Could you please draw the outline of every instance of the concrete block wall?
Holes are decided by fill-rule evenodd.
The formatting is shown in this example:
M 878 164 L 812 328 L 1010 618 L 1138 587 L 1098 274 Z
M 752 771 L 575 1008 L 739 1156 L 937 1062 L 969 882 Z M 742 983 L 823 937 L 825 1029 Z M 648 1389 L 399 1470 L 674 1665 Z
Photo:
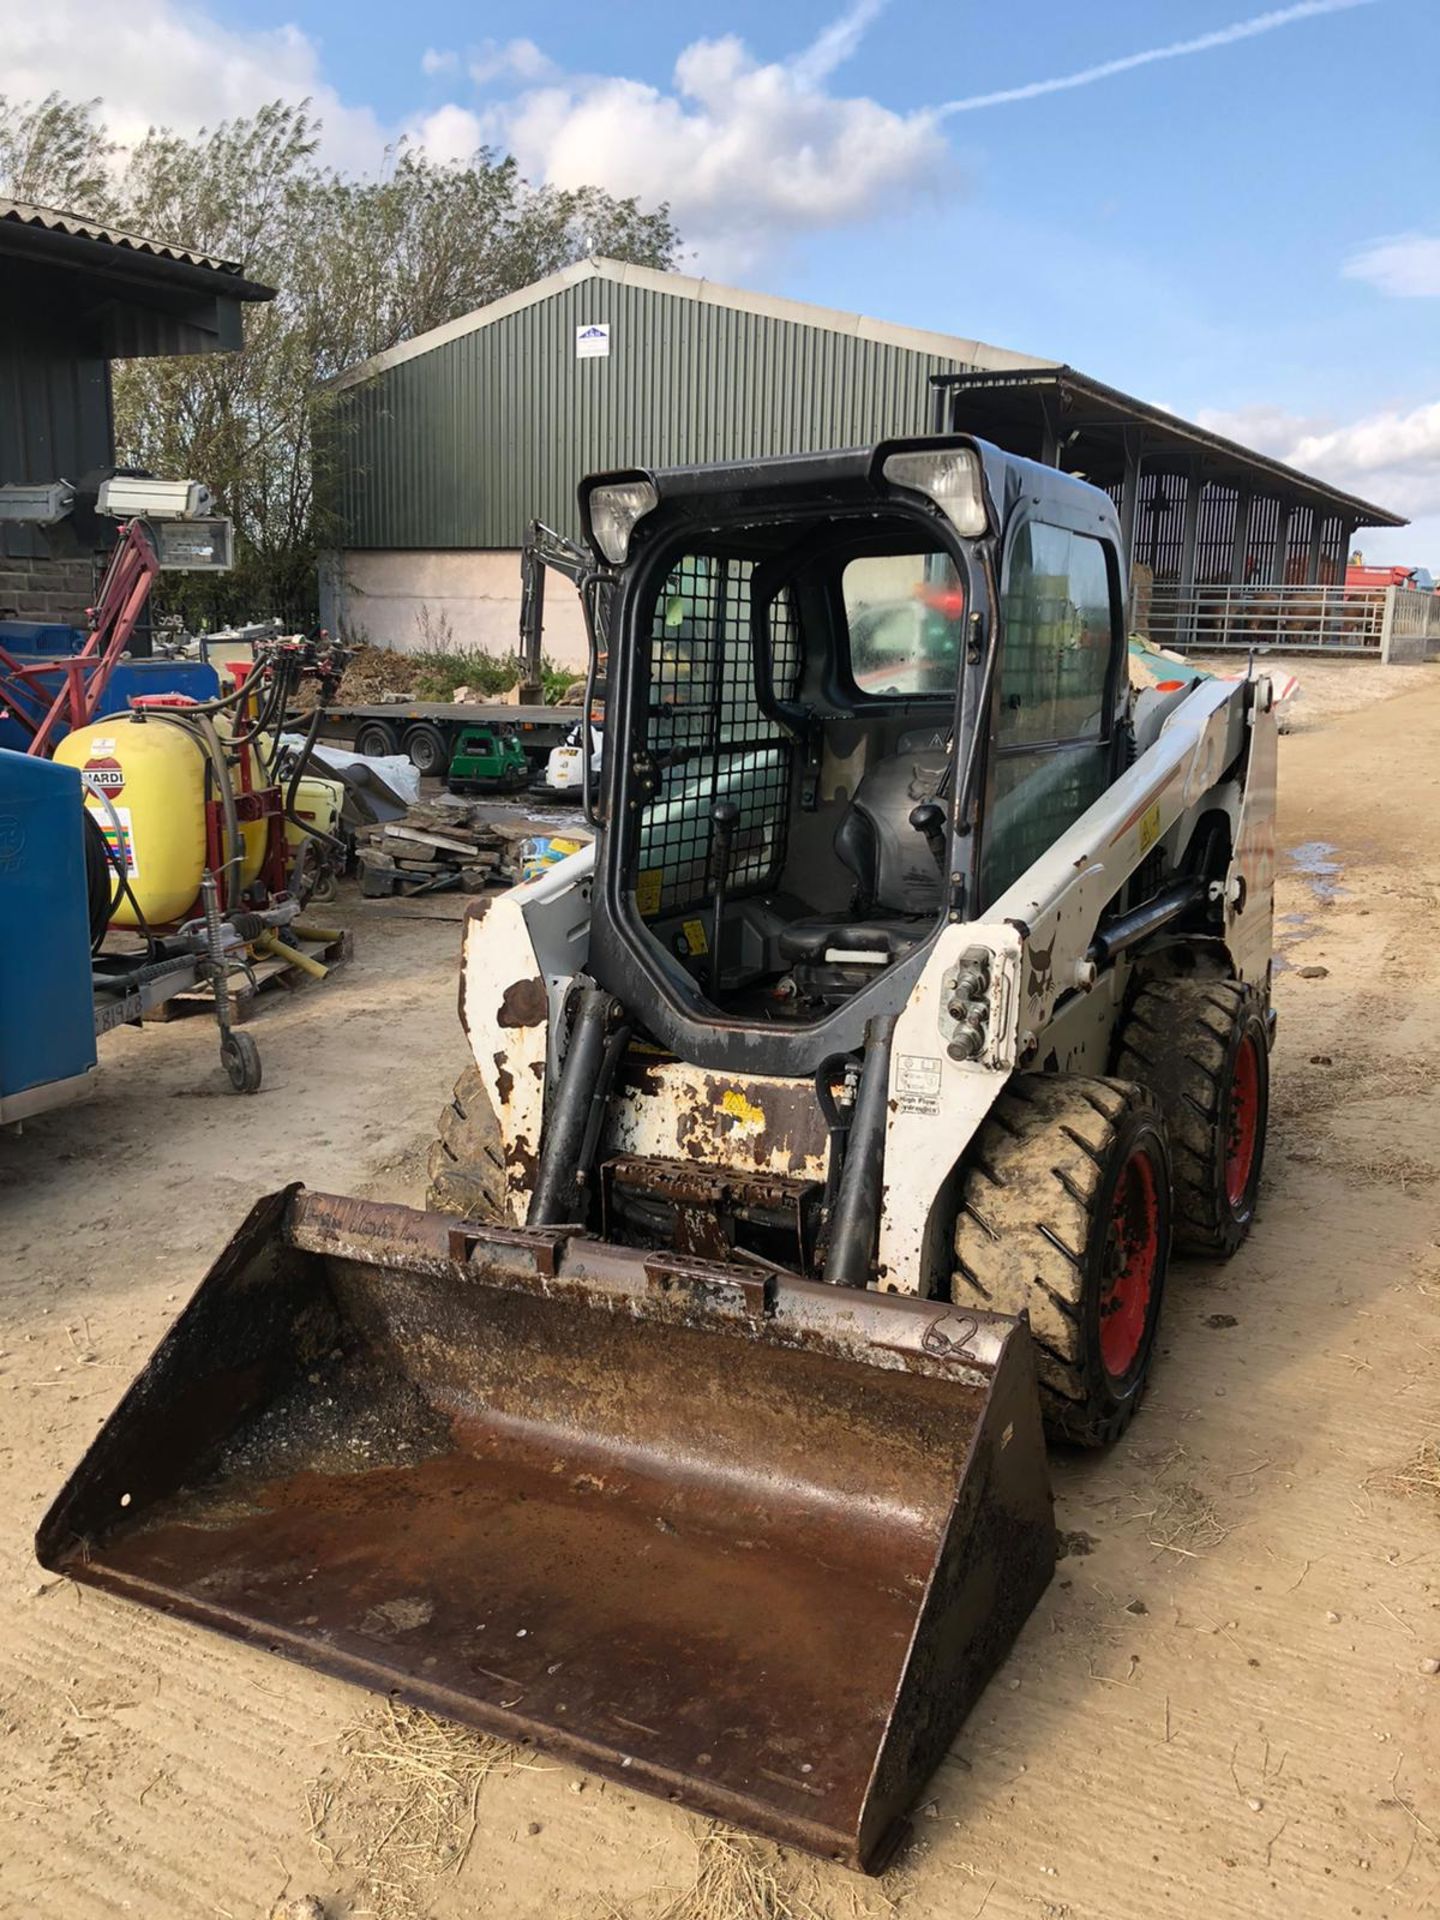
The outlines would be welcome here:
M 59 622 L 83 627 L 96 590 L 92 562 L 88 556 L 62 558 L 11 556 L 0 553 L 0 618 Z
M 320 568 L 320 624 L 350 641 L 405 652 L 481 648 L 495 655 L 510 655 L 517 650 L 520 603 L 520 556 L 517 549 L 481 550 L 355 550 L 323 556 Z M 566 580 L 550 575 L 546 584 L 543 652 L 558 665 L 582 671 L 586 663 L 587 641 L 578 597 Z

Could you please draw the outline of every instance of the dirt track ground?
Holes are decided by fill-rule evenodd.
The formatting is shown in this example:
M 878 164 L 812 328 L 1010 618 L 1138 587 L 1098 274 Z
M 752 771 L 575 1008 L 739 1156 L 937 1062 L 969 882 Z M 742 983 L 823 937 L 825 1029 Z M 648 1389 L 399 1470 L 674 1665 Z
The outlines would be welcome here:
M 1440 1679 L 1421 1670 L 1440 1655 L 1440 750 L 1440 669 L 1348 715 L 1329 693 L 1281 747 L 1281 865 L 1277 1108 L 1260 1219 L 1250 1244 L 1228 1268 L 1180 1267 L 1171 1278 L 1164 1359 L 1146 1409 L 1116 1453 L 1055 1463 L 1061 1523 L 1072 1549 L 1011 1659 L 962 1732 L 908 1851 L 881 1887 L 774 1859 L 778 1891 L 805 1920 L 894 1913 L 906 1920 L 1151 1920 L 1151 1916 L 1394 1916 L 1440 1912 Z M 124 1915 L 264 1920 L 277 1897 L 314 1893 L 332 1917 L 381 1911 L 518 1920 L 651 1920 L 693 1884 L 699 1823 L 560 1767 L 498 1768 L 479 1785 L 465 1866 L 432 1883 L 389 1867 L 390 1889 L 366 1894 L 357 1863 L 377 1820 L 342 1736 L 359 1722 L 374 1749 L 375 1703 L 349 1688 L 41 1575 L 29 1539 L 47 1501 L 255 1194 L 288 1180 L 413 1200 L 436 1108 L 462 1060 L 454 1009 L 455 909 L 436 900 L 428 912 L 353 902 L 358 958 L 325 987 L 270 1002 L 252 1028 L 266 1055 L 265 1091 L 248 1102 L 225 1091 L 203 1022 L 115 1035 L 95 1100 L 0 1138 L 0 1908 L 6 1920 Z M 709 1901 L 712 1920 L 787 1909 Z

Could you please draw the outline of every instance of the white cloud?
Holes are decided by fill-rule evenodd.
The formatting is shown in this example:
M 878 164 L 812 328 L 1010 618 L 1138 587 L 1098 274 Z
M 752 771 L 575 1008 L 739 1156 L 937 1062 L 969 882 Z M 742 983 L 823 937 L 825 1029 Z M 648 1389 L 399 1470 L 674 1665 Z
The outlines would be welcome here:
M 855 222 L 926 192 L 950 167 L 948 151 L 928 111 L 899 114 L 864 96 L 842 96 L 824 90 L 823 81 L 853 47 L 875 7 L 854 8 L 793 61 L 758 63 L 735 35 L 694 42 L 680 53 L 669 90 L 620 77 L 571 78 L 531 90 L 490 112 L 486 131 L 515 154 L 524 172 L 566 188 L 594 181 L 616 194 L 668 201 L 683 235 L 710 272 L 740 272 L 793 233 Z
M 513 78 L 530 83 L 547 78 L 555 72 L 554 62 L 529 38 L 514 38 L 504 43 L 486 40 L 468 56 L 469 77 L 479 86 L 485 86 L 497 78 Z
M 459 71 L 459 55 L 453 50 L 439 50 L 432 48 L 427 48 L 422 56 L 421 63 L 421 72 L 428 77 L 453 74 Z
M 1213 432 L 1226 436 L 1254 450 L 1283 460 L 1288 459 L 1289 450 L 1300 438 L 1325 429 L 1331 424 L 1325 417 L 1300 415 L 1278 405 L 1258 403 L 1232 410 L 1200 409 L 1193 416 L 1198 424 Z M 1184 413 L 1184 408 L 1174 408 L 1175 412 Z
M 48 0 L 45 6 L 6 8 L 5 59 L 0 85 L 10 99 L 40 98 L 53 90 L 71 98 L 102 97 L 104 121 L 114 137 L 125 145 L 139 140 L 153 123 L 187 131 L 251 112 L 268 99 L 311 100 L 325 124 L 325 153 L 335 164 L 359 168 L 377 164 L 388 135 L 371 109 L 346 105 L 321 75 L 318 46 L 294 26 L 258 31 L 235 31 L 174 0 L 132 0 L 120 10 L 96 0 Z
M 1152 64 L 1214 51 L 1311 18 L 1347 11 L 1363 5 L 1375 4 L 1375 0 L 1297 0 L 1291 4 L 1197 36 L 1112 59 L 1067 75 L 1057 76 L 951 101 L 939 110 L 945 116 L 1033 99 L 1056 92 L 1087 86 Z
M 442 164 L 461 164 L 467 162 L 485 142 L 485 133 L 479 118 L 473 111 L 453 103 L 448 103 L 413 120 L 405 129 L 406 137 L 414 144 L 423 147 L 431 158 Z
M 1400 297 L 1440 297 L 1440 236 L 1407 233 L 1377 241 L 1349 258 L 1343 268 L 1344 277 L 1366 281 L 1388 295 Z
M 1364 529 L 1358 537 L 1368 553 L 1440 569 L 1440 400 L 1409 408 L 1385 408 L 1346 422 L 1291 414 L 1274 407 L 1259 406 L 1230 411 L 1201 411 L 1196 416 L 1200 424 L 1243 442 L 1374 503 L 1408 517 L 1412 526 L 1390 532 Z

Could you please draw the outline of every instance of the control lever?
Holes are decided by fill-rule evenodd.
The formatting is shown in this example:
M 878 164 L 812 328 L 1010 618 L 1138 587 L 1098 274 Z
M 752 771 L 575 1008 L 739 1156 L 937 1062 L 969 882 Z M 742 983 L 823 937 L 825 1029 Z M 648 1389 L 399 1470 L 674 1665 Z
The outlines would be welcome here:
M 917 803 L 908 816 L 911 827 L 923 835 L 940 874 L 943 880 L 947 869 L 946 828 L 946 809 L 937 801 L 933 799 Z
M 711 833 L 709 859 L 712 904 L 708 985 L 712 999 L 718 989 L 720 980 L 720 948 L 723 913 L 728 885 L 733 841 L 740 810 L 735 802 L 720 798 L 712 804 L 710 811 Z

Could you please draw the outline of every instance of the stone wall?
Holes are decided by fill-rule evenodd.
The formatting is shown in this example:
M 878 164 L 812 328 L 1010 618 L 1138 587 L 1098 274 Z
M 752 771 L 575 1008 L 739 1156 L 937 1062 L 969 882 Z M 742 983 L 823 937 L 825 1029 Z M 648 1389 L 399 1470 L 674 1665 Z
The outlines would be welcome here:
M 0 553 L 0 618 L 62 623 L 82 627 L 96 590 L 92 560 L 87 556 L 60 558 L 11 556 Z

